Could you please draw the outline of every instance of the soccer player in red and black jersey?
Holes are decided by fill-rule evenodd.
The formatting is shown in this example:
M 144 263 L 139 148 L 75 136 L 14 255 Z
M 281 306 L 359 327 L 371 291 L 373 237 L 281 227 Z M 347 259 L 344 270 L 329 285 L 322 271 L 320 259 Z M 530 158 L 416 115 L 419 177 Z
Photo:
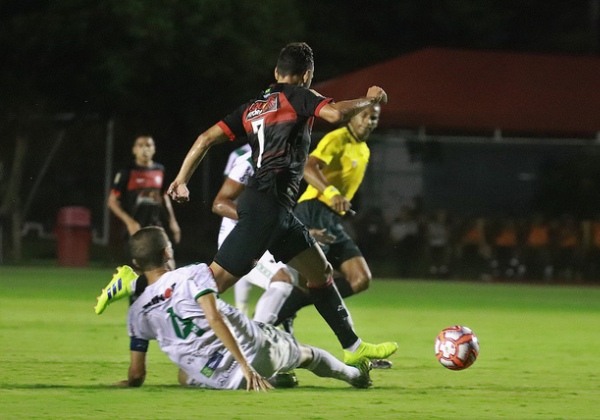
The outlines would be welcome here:
M 313 50 L 305 43 L 290 43 L 281 50 L 274 72 L 276 83 L 267 88 L 257 97 L 242 105 L 200 135 L 187 154 L 177 176 L 167 191 L 176 202 L 189 201 L 188 182 L 198 165 L 212 146 L 239 138 L 251 145 L 254 174 L 238 201 L 238 223 L 220 247 L 210 267 L 221 292 L 229 288 L 242 276 L 250 271 L 254 263 L 268 249 L 277 260 L 287 263 L 306 277 L 310 295 L 317 310 L 335 333 L 344 350 L 344 361 L 348 364 L 357 364 L 365 358 L 374 359 L 386 358 L 397 350 L 397 343 L 388 342 L 375 345 L 363 342 L 355 333 L 350 316 L 333 281 L 333 270 L 316 241 L 293 213 L 311 141 L 310 132 L 314 118 L 319 117 L 331 123 L 339 123 L 348 119 L 370 106 L 388 100 L 385 91 L 377 86 L 370 87 L 364 98 L 335 102 L 309 89 L 314 73 Z
M 163 165 L 152 160 L 156 151 L 154 139 L 149 136 L 138 136 L 133 145 L 132 150 L 135 160 L 129 167 L 121 170 L 116 174 L 108 200 L 108 206 L 115 216 L 121 220 L 127 229 L 129 236 L 137 232 L 141 227 L 150 226 L 162 226 L 169 229 L 173 240 L 176 244 L 180 241 L 181 231 L 174 213 L 169 196 L 163 188 L 163 182 L 165 173 Z

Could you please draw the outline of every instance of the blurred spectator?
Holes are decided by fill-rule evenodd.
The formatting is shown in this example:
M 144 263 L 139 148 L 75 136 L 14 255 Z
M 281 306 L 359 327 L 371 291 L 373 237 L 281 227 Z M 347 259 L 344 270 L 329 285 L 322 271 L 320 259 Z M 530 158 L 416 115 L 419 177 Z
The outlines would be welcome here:
M 550 225 L 541 214 L 536 214 L 527 229 L 523 252 L 523 264 L 521 270 L 526 278 L 533 280 L 542 280 L 549 281 L 553 278 L 554 270 L 551 257 L 551 250 L 552 242 Z
M 485 231 L 486 223 L 484 218 L 481 217 L 473 219 L 467 219 L 459 231 L 459 239 L 457 245 L 457 257 L 459 264 L 458 274 L 467 278 L 479 278 L 486 279 L 490 277 L 487 271 L 489 265 L 488 262 L 490 255 L 490 248 L 486 240 Z
M 397 216 L 393 221 L 390 228 L 391 249 L 396 262 L 397 274 L 401 277 L 409 277 L 414 275 L 414 266 L 419 253 L 419 224 L 410 206 L 402 205 Z
M 584 222 L 582 246 L 582 250 L 584 257 L 585 266 L 584 271 L 585 279 L 597 282 L 600 281 L 600 213 L 593 220 Z
M 358 219 L 356 223 L 356 232 L 358 236 L 358 244 L 366 259 L 372 258 L 375 259 L 380 259 L 385 255 L 385 251 L 388 240 L 388 226 L 383 214 L 382 209 L 377 207 L 372 207 L 366 211 L 362 218 Z
M 563 280 L 570 281 L 581 278 L 581 240 L 582 232 L 580 226 L 571 215 L 564 215 L 561 219 L 556 232 L 556 251 L 553 259 L 556 271 L 556 278 Z
M 425 232 L 427 244 L 427 248 L 430 265 L 429 266 L 429 274 L 434 277 L 439 277 L 446 278 L 449 274 L 450 252 L 449 242 L 450 238 L 450 229 L 448 219 L 447 211 L 443 209 L 437 209 L 426 223 Z
M 490 230 L 490 241 L 492 248 L 492 256 L 491 260 L 492 276 L 495 278 L 505 278 L 509 279 L 517 277 L 519 265 L 519 234 L 516 222 L 511 218 L 503 218 Z

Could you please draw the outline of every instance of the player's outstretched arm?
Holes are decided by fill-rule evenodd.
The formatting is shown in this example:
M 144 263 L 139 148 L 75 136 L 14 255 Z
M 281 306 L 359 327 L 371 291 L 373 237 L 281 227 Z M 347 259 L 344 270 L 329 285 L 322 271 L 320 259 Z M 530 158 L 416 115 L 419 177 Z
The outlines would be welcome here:
M 213 145 L 225 142 L 229 139 L 221 127 L 216 124 L 198 136 L 198 137 L 188 152 L 181 166 L 178 174 L 176 178 L 170 185 L 167 192 L 174 201 L 181 202 L 185 202 L 189 201 L 189 191 L 187 187 L 187 183 L 208 151 Z
M 214 294 L 210 293 L 199 297 L 197 301 L 204 311 L 206 318 L 210 326 L 218 337 L 240 365 L 243 371 L 247 385 L 247 391 L 265 391 L 272 388 L 268 381 L 255 371 L 253 367 L 248 362 L 241 350 L 237 341 L 224 321 L 221 314 L 218 310 L 216 303 L 216 299 Z
M 331 123 L 336 124 L 346 121 L 370 106 L 379 103 L 387 103 L 388 98 L 386 93 L 380 86 L 370 86 L 365 97 L 337 102 L 330 103 L 321 108 L 318 116 L 323 119 Z
M 181 239 L 181 229 L 176 218 L 171 201 L 169 195 L 165 193 L 163 196 L 163 200 L 168 216 L 169 230 L 170 228 L 173 238 L 173 239 L 176 244 L 180 243 Z

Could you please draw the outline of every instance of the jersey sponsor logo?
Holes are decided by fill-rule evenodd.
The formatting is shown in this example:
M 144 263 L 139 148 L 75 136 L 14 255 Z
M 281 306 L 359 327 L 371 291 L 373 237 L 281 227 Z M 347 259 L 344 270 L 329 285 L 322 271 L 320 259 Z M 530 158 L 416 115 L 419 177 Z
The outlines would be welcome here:
M 159 190 L 162 188 L 164 175 L 161 170 L 132 170 L 129 179 L 127 186 L 127 190 L 131 191 L 136 190 L 147 188 L 154 188 Z
M 169 287 L 162 293 L 158 295 L 153 296 L 144 306 L 143 304 L 143 309 L 147 309 L 156 304 L 163 302 L 171 297 L 173 291 L 176 286 L 176 283 L 174 283 Z
M 246 115 L 246 121 L 261 115 L 271 112 L 275 112 L 279 107 L 278 94 L 270 94 L 265 100 L 258 100 L 253 103 L 248 107 Z
M 201 370 L 200 373 L 207 377 L 211 377 L 214 373 L 214 372 L 219 366 L 224 356 L 220 352 L 216 352 L 211 355 L 206 364 Z

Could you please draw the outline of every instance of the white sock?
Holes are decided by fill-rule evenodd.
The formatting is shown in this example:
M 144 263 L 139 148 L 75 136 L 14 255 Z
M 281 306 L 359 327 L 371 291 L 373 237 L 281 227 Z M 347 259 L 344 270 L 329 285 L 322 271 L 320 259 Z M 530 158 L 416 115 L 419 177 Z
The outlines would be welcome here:
M 313 355 L 313 359 L 305 368 L 320 377 L 327 377 L 342 380 L 349 383 L 360 376 L 360 371 L 355 367 L 346 365 L 326 351 L 312 346 L 306 346 L 311 348 Z
M 273 325 L 276 321 L 278 317 L 278 314 L 285 301 L 290 295 L 294 286 L 289 283 L 278 281 L 274 282 L 271 282 L 267 289 L 258 300 L 255 311 L 254 320 L 267 324 Z
M 234 294 L 235 306 L 242 312 L 246 315 L 248 315 L 248 305 L 249 297 L 252 285 L 249 281 L 242 277 L 235 283 L 234 288 Z
M 363 341 L 359 338 L 354 344 L 349 347 L 348 347 L 344 349 L 351 352 L 355 352 L 358 348 L 362 342 Z

